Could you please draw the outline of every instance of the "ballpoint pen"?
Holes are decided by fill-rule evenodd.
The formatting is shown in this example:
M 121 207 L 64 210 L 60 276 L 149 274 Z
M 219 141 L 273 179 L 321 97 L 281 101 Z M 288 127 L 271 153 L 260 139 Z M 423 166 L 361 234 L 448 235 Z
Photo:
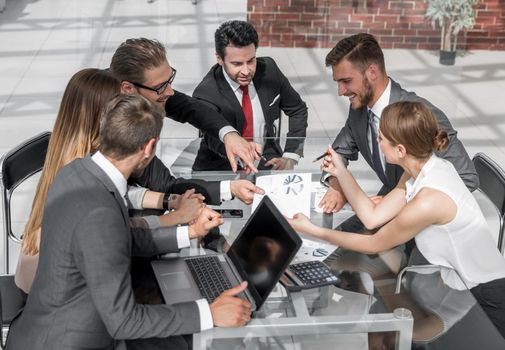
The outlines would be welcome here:
M 325 157 L 328 153 L 326 151 L 325 153 L 321 155 L 312 161 L 313 163 L 320 160 L 321 159 Z M 336 146 L 332 148 L 334 149 L 332 150 L 336 151 L 341 148 L 338 146 Z

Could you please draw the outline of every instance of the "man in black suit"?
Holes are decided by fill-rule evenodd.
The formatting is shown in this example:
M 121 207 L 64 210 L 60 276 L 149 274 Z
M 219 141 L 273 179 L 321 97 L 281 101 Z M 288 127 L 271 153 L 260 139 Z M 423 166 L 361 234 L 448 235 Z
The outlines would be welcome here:
M 217 63 L 211 69 L 194 91 L 192 95 L 222 114 L 229 123 L 247 139 L 267 138 L 264 147 L 263 155 L 266 162 L 259 165 L 271 169 L 292 169 L 303 154 L 303 147 L 307 124 L 307 108 L 305 104 L 271 57 L 256 57 L 256 50 L 258 46 L 258 34 L 252 25 L 244 21 L 233 20 L 224 23 L 215 31 L 215 43 Z M 224 147 L 215 136 L 207 133 L 201 141 L 200 147 L 192 170 L 229 170 L 230 166 L 226 160 Z M 289 130 L 287 134 L 288 139 L 283 151 L 276 137 L 275 121 L 280 121 L 282 110 L 289 118 Z
M 176 70 L 170 66 L 166 56 L 166 50 L 160 42 L 143 38 L 125 40 L 118 48 L 111 59 L 110 70 L 121 82 L 121 92 L 128 94 L 139 94 L 164 108 L 167 117 L 182 123 L 188 122 L 200 129 L 203 133 L 208 133 L 223 141 L 226 148 L 226 155 L 233 171 L 237 168 L 236 157 L 241 158 L 246 165 L 248 170 L 256 171 L 253 161 L 260 158 L 261 146 L 243 139 L 237 132 L 220 114 L 191 97 L 173 89 L 172 84 L 176 75 Z M 217 181 L 187 180 L 175 177 L 159 158 L 155 157 L 140 176 L 132 177 L 134 182 L 153 191 L 168 193 L 184 193 L 187 189 L 194 188 L 205 196 L 205 201 L 209 204 L 220 204 L 221 200 L 230 199 L 236 197 L 248 204 L 252 202 L 254 192 L 262 195 L 263 191 L 247 180 Z

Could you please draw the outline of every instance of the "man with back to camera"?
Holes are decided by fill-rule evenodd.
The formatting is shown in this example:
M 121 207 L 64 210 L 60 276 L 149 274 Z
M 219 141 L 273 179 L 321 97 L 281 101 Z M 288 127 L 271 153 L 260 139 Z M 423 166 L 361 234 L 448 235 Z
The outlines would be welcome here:
M 151 349 L 158 346 L 173 349 L 187 348 L 187 344 L 181 335 L 194 333 L 214 326 L 231 327 L 244 325 L 250 319 L 250 304 L 234 296 L 246 288 L 246 282 L 226 291 L 210 305 L 203 299 L 193 302 L 170 305 L 143 305 L 135 303 L 131 285 L 129 270 L 132 253 L 151 256 L 189 246 L 189 239 L 204 236 L 206 231 L 189 229 L 187 236 L 176 234 L 175 228 L 157 230 L 150 232 L 140 229 L 130 230 L 125 196 L 128 176 L 143 170 L 153 157 L 163 122 L 163 111 L 144 98 L 136 95 L 122 95 L 109 102 L 100 126 L 100 149 L 94 154 L 71 162 L 60 171 L 47 195 L 42 228 L 40 258 L 37 273 L 26 305 L 21 315 L 11 325 L 7 349 L 60 349 L 79 348 L 124 349 L 124 340 L 128 340 L 127 349 Z M 207 230 L 222 223 L 222 217 L 209 211 L 209 215 L 198 224 Z
M 221 24 L 215 33 L 215 44 L 217 63 L 210 70 L 193 92 L 193 96 L 222 114 L 233 127 L 241 132 L 242 136 L 247 139 L 267 138 L 263 148 L 263 155 L 267 161 L 261 165 L 268 169 L 291 170 L 302 156 L 307 124 L 307 108 L 305 104 L 271 57 L 256 57 L 256 50 L 258 46 L 258 35 L 254 27 L 246 21 L 233 20 Z M 202 140 L 193 167 L 195 171 L 216 170 L 229 170 L 230 166 L 224 158 L 225 150 L 217 138 L 207 133 Z M 289 117 L 289 130 L 284 152 L 276 138 L 275 121 L 281 119 L 281 110 Z
M 226 121 L 220 114 L 204 105 L 193 98 L 173 89 L 172 85 L 177 71 L 169 65 L 164 47 L 159 41 L 142 38 L 128 39 L 119 46 L 113 55 L 110 66 L 110 70 L 121 82 L 121 91 L 128 94 L 137 93 L 164 108 L 167 116 L 179 122 L 189 122 L 204 132 L 217 136 L 225 142 L 226 154 L 230 162 L 232 170 L 235 171 L 237 166 L 235 156 L 242 158 L 247 166 L 247 170 L 257 171 L 253 164 L 255 157 L 259 159 L 260 146 L 244 140 Z M 197 192 L 203 193 L 208 204 L 220 204 L 221 200 L 225 200 L 237 197 L 245 203 L 250 204 L 255 193 L 263 194 L 262 190 L 247 180 L 221 181 L 184 180 L 175 178 L 167 167 L 155 156 L 153 160 L 141 175 L 134 178 L 137 183 L 154 191 L 169 193 L 182 193 L 189 188 L 196 188 Z
M 452 163 L 468 188 L 472 191 L 478 187 L 478 176 L 471 160 L 446 115 L 439 109 L 423 98 L 418 96 L 413 92 L 406 91 L 396 82 L 387 75 L 385 66 L 383 53 L 377 41 L 371 34 L 360 33 L 340 40 L 326 56 L 326 66 L 331 66 L 333 79 L 338 85 L 338 94 L 349 98 L 350 103 L 349 114 L 345 124 L 338 134 L 332 145 L 345 161 L 357 160 L 359 152 L 378 176 L 383 185 L 375 199 L 378 200 L 394 188 L 403 174 L 401 167 L 386 163 L 383 155 L 377 143 L 379 121 L 383 109 L 389 104 L 400 101 L 416 101 L 424 103 L 432 109 L 436 116 L 440 127 L 447 131 L 449 138 L 449 145 L 446 151 L 437 154 Z M 323 174 L 323 178 L 329 186 L 319 205 L 326 213 L 337 212 L 342 208 L 347 201 L 338 183 L 337 179 Z M 351 232 L 359 232 L 364 230 L 364 226 L 356 215 L 340 224 L 339 230 Z M 338 262 L 337 258 L 343 255 L 343 250 L 337 250 L 326 262 L 333 267 Z M 408 245 L 408 254 L 414 245 L 412 240 Z

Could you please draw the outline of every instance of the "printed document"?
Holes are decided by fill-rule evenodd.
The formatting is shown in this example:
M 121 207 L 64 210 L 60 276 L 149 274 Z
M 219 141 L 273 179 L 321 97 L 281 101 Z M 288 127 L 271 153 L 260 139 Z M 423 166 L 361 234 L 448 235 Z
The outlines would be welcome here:
M 283 215 L 292 218 L 294 214 L 301 212 L 310 218 L 311 194 L 311 173 L 284 173 L 280 174 L 260 176 L 256 178 L 256 185 L 265 190 L 265 196 L 267 194 Z M 252 211 L 254 211 L 264 195 L 256 195 L 255 193 L 252 206 Z

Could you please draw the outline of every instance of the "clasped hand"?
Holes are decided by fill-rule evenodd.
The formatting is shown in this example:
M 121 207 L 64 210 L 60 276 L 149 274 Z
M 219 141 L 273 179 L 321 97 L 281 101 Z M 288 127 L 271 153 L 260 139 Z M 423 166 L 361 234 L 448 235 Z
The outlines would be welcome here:
M 175 200 L 171 201 L 170 204 L 171 208 L 175 210 L 174 214 L 175 213 L 178 219 L 178 223 L 183 224 L 190 223 L 196 220 L 199 216 L 204 205 L 203 200 L 204 202 L 205 197 L 199 193 L 195 193 L 195 189 L 189 189 L 183 194 L 177 196 Z
M 220 214 L 213 210 L 207 207 L 203 207 L 198 218 L 189 224 L 188 231 L 189 237 L 190 239 L 199 238 L 206 236 L 211 229 L 218 226 L 223 224 L 224 220 Z

